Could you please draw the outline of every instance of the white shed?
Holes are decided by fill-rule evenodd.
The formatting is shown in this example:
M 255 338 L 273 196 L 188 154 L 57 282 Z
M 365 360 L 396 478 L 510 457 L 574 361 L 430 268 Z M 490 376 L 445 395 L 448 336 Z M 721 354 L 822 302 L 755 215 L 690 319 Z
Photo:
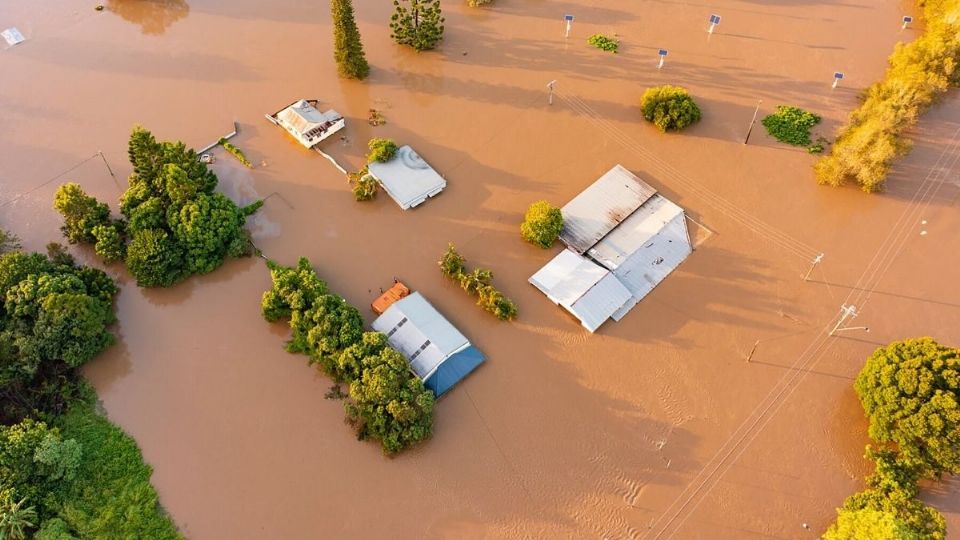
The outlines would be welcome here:
M 439 193 L 446 187 L 446 180 L 438 173 L 409 146 L 405 145 L 399 148 L 395 156 L 385 163 L 375 162 L 368 164 L 369 173 L 382 185 L 384 189 L 396 202 L 404 210 L 415 207 Z

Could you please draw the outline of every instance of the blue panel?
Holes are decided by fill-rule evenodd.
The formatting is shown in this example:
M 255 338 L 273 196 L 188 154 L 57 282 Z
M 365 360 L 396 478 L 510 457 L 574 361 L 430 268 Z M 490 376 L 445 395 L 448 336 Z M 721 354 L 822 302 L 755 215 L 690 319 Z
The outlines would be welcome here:
M 440 397 L 485 361 L 484 355 L 472 345 L 446 359 L 430 377 L 424 381 L 425 386 L 433 391 L 436 396 Z
M 834 78 L 837 79 L 842 79 L 844 78 L 844 74 L 841 72 L 835 72 L 834 74 Z
M 567 21 L 573 21 L 575 16 L 567 14 L 569 15 L 565 15 L 564 18 Z
M 661 56 L 667 56 L 668 52 L 666 49 L 659 49 L 658 54 Z

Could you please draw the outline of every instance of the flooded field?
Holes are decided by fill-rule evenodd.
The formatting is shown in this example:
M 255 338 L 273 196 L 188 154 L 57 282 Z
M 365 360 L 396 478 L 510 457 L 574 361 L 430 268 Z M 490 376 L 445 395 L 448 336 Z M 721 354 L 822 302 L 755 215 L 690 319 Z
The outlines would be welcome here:
M 264 254 L 285 264 L 307 255 L 332 287 L 357 306 L 365 306 L 397 277 L 426 296 L 488 357 L 488 362 L 436 404 L 434 438 L 395 459 L 383 458 L 377 445 L 359 443 L 343 420 L 342 403 L 323 398 L 331 383 L 298 357 L 283 352 L 288 328 L 263 322 L 258 305 L 270 278 L 260 259 L 233 260 L 213 273 L 165 290 L 140 290 L 120 267 L 107 268 L 120 280 L 118 344 L 87 366 L 110 417 L 139 441 L 164 505 L 186 536 L 193 539 L 574 537 L 597 538 L 814 538 L 833 520 L 835 507 L 863 484 L 866 426 L 851 380 L 875 346 L 917 334 L 960 345 L 960 215 L 960 98 L 955 92 L 924 118 L 912 154 L 898 165 L 883 196 L 815 186 L 807 152 L 778 144 L 758 127 L 747 146 L 742 142 L 758 99 L 764 115 L 780 104 L 796 105 L 823 115 L 819 131 L 828 136 L 856 104 L 858 91 L 880 77 L 895 42 L 912 36 L 898 25 L 911 3 L 723 0 L 707 3 L 660 0 L 500 0 L 485 10 L 446 0 L 446 37 L 439 51 L 417 54 L 389 41 L 390 2 L 354 0 L 372 74 L 366 82 L 339 81 L 332 59 L 329 13 L 323 1 L 108 0 L 102 13 L 83 2 L 5 0 L 0 8 L 0 27 L 17 26 L 28 41 L 0 51 L 0 226 L 17 231 L 34 250 L 62 237 L 51 201 L 57 185 L 70 179 L 113 206 L 128 174 L 126 139 L 134 123 L 162 137 L 202 147 L 240 126 L 235 142 L 257 166 L 248 171 L 219 149 L 215 166 L 223 191 L 240 204 L 269 197 L 249 227 Z M 703 226 L 696 251 L 625 318 L 591 335 L 525 281 L 555 253 L 523 243 L 517 229 L 527 204 L 541 198 L 561 206 L 617 162 L 640 175 Z M 350 169 L 360 168 L 369 137 L 389 137 L 412 146 L 449 181 L 443 194 L 406 213 L 382 193 L 373 203 L 355 203 L 343 174 L 262 118 L 298 98 L 316 98 L 347 117 L 346 138 L 326 140 L 322 148 Z M 435 263 L 450 241 L 472 264 L 493 269 L 497 285 L 520 306 L 516 323 L 499 323 L 441 275 Z M 686 86 L 703 108 L 703 121 L 681 134 L 662 135 L 641 121 L 638 103 L 645 87 L 668 83 Z M 951 479 L 929 495 L 955 532 L 960 526 L 960 486 Z M 843 303 L 856 303 L 868 332 L 849 332 L 827 339 L 824 332 Z M 616 33 L 623 42 L 616 56 L 588 47 L 584 40 L 594 32 Z M 365 122 L 370 108 L 382 110 L 388 124 L 374 128 Z M 710 13 L 724 16 L 716 34 L 705 33 Z M 576 14 L 571 39 L 563 37 L 564 13 Z M 818 252 L 826 254 L 807 282 L 802 279 Z M 656 69 L 658 47 L 670 49 L 664 69 Z M 834 70 L 847 73 L 839 89 L 830 90 Z M 557 80 L 555 102 L 548 106 L 546 83 Z

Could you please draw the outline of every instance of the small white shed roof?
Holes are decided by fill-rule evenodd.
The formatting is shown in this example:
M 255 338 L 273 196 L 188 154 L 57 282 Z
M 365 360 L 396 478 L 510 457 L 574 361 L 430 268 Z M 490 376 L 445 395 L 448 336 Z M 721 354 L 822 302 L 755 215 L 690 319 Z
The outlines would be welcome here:
M 591 332 L 596 331 L 607 319 L 625 312 L 635 303 L 630 292 L 612 273 L 588 259 L 569 250 L 565 249 L 530 278 L 529 282 L 538 288 L 553 301 L 563 307 L 579 319 L 582 325 Z
M 422 379 L 427 379 L 447 358 L 470 345 L 466 337 L 461 333 L 448 321 L 417 291 L 394 303 L 379 317 L 373 323 L 371 327 L 387 336 L 389 344 L 408 358 L 415 373 Z
M 386 192 L 405 210 L 420 204 L 428 198 L 440 193 L 446 186 L 446 180 L 439 174 L 409 146 L 405 145 L 399 148 L 395 156 L 389 161 L 385 163 L 377 162 L 370 163 L 368 167 L 369 172 L 380 182 Z
M 621 165 L 616 165 L 561 209 L 564 220 L 563 228 L 559 238 L 574 252 L 584 254 L 606 235 L 655 194 L 657 191 Z

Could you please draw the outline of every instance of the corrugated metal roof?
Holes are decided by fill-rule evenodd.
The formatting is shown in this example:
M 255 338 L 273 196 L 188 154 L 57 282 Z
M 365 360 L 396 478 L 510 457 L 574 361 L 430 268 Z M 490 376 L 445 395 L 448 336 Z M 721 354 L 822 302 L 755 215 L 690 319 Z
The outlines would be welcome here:
M 613 273 L 630 291 L 638 302 L 683 262 L 692 251 L 689 241 L 684 215 L 682 211 L 660 228 L 658 232 L 647 240 L 618 264 Z
M 340 114 L 332 110 L 322 113 L 305 100 L 301 100 L 280 111 L 277 115 L 278 119 L 297 132 L 301 134 L 306 134 L 310 131 L 316 128 L 324 129 L 330 124 L 342 118 Z
M 418 205 L 427 199 L 443 190 L 446 186 L 446 180 L 439 174 L 409 146 L 405 145 L 399 148 L 395 157 L 385 163 L 375 162 L 369 164 L 368 170 L 381 184 L 389 195 L 405 210 Z
M 415 373 L 422 379 L 429 377 L 447 358 L 470 345 L 469 341 L 448 321 L 419 293 L 415 292 L 391 305 L 372 325 L 375 330 L 387 335 L 389 344 L 403 354 L 409 361 Z
M 593 333 L 606 320 L 619 311 L 626 304 L 633 301 L 630 291 L 609 271 L 590 260 L 569 250 L 565 249 L 530 278 L 528 281 L 542 291 L 553 301 L 566 309 L 580 320 L 583 326 Z
M 643 247 L 669 223 L 677 217 L 683 215 L 683 210 L 678 206 L 661 195 L 656 194 L 645 203 L 608 234 L 596 243 L 586 254 L 610 270 L 614 270 L 639 249 Z
M 579 254 L 585 253 L 612 230 L 655 194 L 656 190 L 621 165 L 616 165 L 561 209 L 564 219 L 564 223 L 560 238 L 570 249 Z

